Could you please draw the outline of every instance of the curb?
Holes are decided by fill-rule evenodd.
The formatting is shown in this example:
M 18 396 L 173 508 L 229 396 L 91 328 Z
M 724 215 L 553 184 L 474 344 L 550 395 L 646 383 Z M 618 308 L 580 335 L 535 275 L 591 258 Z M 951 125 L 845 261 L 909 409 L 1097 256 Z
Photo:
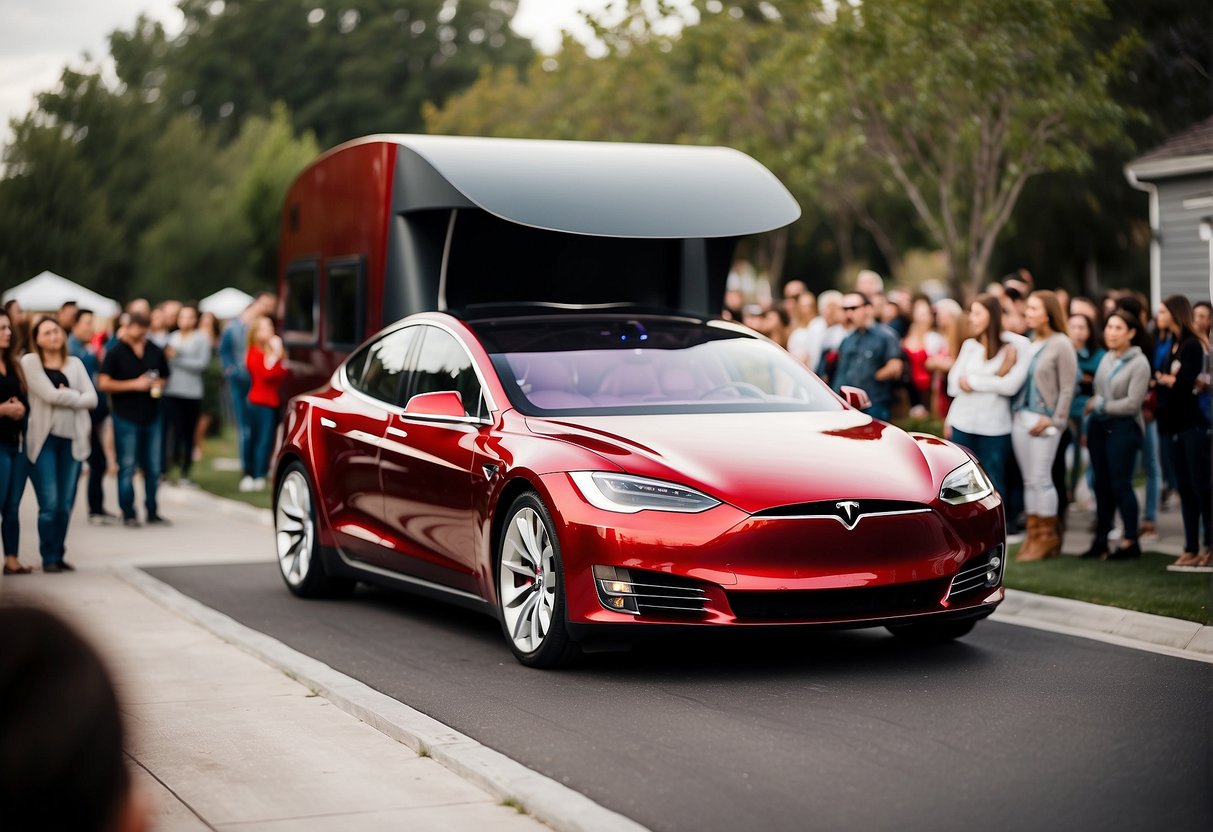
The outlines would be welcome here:
M 990 620 L 1091 639 L 1126 647 L 1213 664 L 1213 626 L 1203 626 L 1194 622 L 1063 598 L 1007 589 L 1005 599 Z
M 648 832 L 643 826 L 590 800 L 585 796 L 533 770 L 422 713 L 278 641 L 204 605 L 134 567 L 116 567 L 114 573 L 155 602 L 279 670 L 325 698 L 335 706 L 417 752 L 431 757 L 438 763 L 502 801 L 513 801 L 529 814 L 559 832 Z

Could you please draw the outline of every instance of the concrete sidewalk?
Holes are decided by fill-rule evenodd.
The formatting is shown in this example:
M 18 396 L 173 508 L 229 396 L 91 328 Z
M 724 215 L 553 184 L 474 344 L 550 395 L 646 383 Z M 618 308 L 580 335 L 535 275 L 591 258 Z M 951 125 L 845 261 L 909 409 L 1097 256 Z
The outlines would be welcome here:
M 531 830 L 547 828 L 436 762 L 336 707 L 304 685 L 150 599 L 118 575 L 121 567 L 144 564 L 181 564 L 265 560 L 273 550 L 267 514 L 184 489 L 164 489 L 162 513 L 174 521 L 172 528 L 93 527 L 87 524 L 80 499 L 68 539 L 68 560 L 78 566 L 76 574 L 7 576 L 0 580 L 0 600 L 8 604 L 34 604 L 55 610 L 73 623 L 102 653 L 117 679 L 130 733 L 128 751 L 137 782 L 155 798 L 159 830 L 376 830 L 380 829 Z M 29 566 L 38 563 L 33 491 L 23 501 L 22 561 Z

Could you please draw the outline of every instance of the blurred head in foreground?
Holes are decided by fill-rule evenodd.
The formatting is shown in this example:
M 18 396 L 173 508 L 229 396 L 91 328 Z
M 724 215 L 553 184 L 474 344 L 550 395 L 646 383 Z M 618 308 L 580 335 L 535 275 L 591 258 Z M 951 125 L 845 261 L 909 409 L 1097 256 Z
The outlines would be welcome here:
M 34 608 L 0 607 L 0 631 L 6 633 L 5 649 L 0 654 L 0 816 L 4 830 L 79 830 L 83 832 L 140 832 L 148 827 L 147 806 L 135 796 L 124 758 L 122 721 L 114 687 L 98 655 L 71 628 L 49 613 Z

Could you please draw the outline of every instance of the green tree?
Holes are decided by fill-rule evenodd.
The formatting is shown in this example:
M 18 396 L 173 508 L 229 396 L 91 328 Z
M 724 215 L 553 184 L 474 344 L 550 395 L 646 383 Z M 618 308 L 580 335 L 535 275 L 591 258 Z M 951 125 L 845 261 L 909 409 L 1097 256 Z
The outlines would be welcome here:
M 820 46 L 802 56 L 807 94 L 823 96 L 845 116 L 871 161 L 885 165 L 908 198 L 927 234 L 947 255 L 953 292 L 976 291 L 983 283 L 997 242 L 1028 180 L 1047 171 L 1089 170 L 1092 148 L 1111 143 L 1134 113 L 1112 98 L 1112 83 L 1139 41 L 1131 34 L 1095 52 L 1084 37 L 1107 12 L 1101 0 L 934 0 L 887 0 L 856 7 L 841 2 Z
M 248 118 L 235 140 L 221 148 L 214 134 L 188 115 L 174 118 L 155 149 L 154 169 L 158 176 L 149 186 L 148 198 L 162 205 L 160 217 L 139 239 L 135 292 L 155 297 L 171 295 L 199 297 L 229 285 L 250 290 L 269 288 L 275 284 L 281 208 L 287 189 L 301 170 L 319 154 L 313 135 L 296 136 L 285 106 L 277 105 L 270 118 Z
M 1112 43 L 1135 32 L 1143 42 L 1128 71 L 1117 78 L 1113 90 L 1116 100 L 1146 115 L 1125 125 L 1124 140 L 1092 149 L 1092 167 L 1085 172 L 1066 172 L 1038 177 L 1027 184 L 992 262 L 994 275 L 1026 266 L 1046 285 L 1064 285 L 1072 290 L 1096 296 L 1103 288 L 1128 286 L 1148 292 L 1149 265 L 1148 256 L 1149 227 L 1146 195 L 1130 187 L 1122 172 L 1127 160 L 1156 146 L 1174 134 L 1208 118 L 1213 108 L 1208 92 L 1213 85 L 1213 17 L 1205 0 L 1155 0 L 1147 5 L 1130 0 L 1108 0 L 1109 16 L 1095 25 L 1087 38 L 1093 44 Z
M 318 0 L 304 4 L 267 0 L 244 0 L 216 3 L 211 0 L 181 0 L 186 26 L 165 58 L 163 76 L 151 73 L 144 75 L 168 107 L 194 113 L 206 123 L 221 125 L 226 136 L 235 136 L 243 119 L 256 115 L 268 117 L 274 101 L 286 103 L 298 128 L 313 131 L 325 146 L 358 136 L 378 132 L 413 132 L 422 129 L 421 106 L 426 101 L 441 102 L 474 81 L 483 65 L 522 65 L 534 54 L 531 45 L 508 27 L 517 6 L 516 0 Z
M 100 292 L 113 290 L 107 279 L 121 266 L 122 229 L 115 221 L 104 191 L 95 186 L 90 168 L 72 137 L 30 116 L 13 124 L 15 139 L 5 150 L 6 177 L 0 181 L 0 275 L 9 286 L 49 269 Z

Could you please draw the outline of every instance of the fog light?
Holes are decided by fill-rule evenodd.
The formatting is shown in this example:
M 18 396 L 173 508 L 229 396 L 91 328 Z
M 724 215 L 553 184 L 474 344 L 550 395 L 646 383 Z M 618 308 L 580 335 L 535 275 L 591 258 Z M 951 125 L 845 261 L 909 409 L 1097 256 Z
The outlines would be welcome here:
M 638 614 L 639 610 L 635 598 L 636 590 L 631 580 L 628 570 L 606 565 L 594 565 L 593 570 L 597 594 L 603 606 L 611 610 Z
M 997 556 L 992 556 L 989 561 L 988 570 L 986 574 L 986 585 L 992 587 L 998 583 L 1000 572 L 1001 558 Z

